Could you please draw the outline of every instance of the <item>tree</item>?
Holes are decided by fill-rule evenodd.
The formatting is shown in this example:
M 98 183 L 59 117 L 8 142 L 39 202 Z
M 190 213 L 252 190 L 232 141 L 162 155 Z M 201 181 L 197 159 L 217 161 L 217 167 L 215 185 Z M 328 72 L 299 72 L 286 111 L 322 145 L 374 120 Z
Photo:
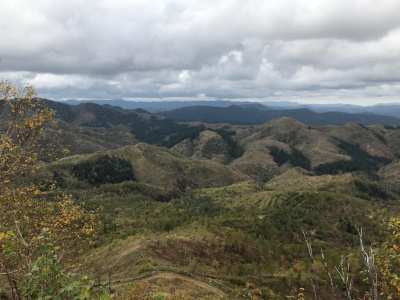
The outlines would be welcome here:
M 35 91 L 30 85 L 23 88 L 19 88 L 7 81 L 0 81 L 0 181 L 9 181 L 8 177 L 23 170 L 29 166 L 38 162 L 40 155 L 45 154 L 44 149 L 40 147 L 40 143 L 45 127 L 51 124 L 55 125 L 56 122 L 54 118 L 55 112 L 43 106 L 40 100 L 35 98 Z
M 67 245 L 90 234 L 98 224 L 95 214 L 86 213 L 82 207 L 73 203 L 70 197 L 64 196 L 50 201 L 46 198 L 47 190 L 55 187 L 29 183 L 25 183 L 20 180 L 21 174 L 25 174 L 38 167 L 43 159 L 50 156 L 53 151 L 43 144 L 47 127 L 56 126 L 55 112 L 44 106 L 41 100 L 37 98 L 34 89 L 30 86 L 20 88 L 7 81 L 0 81 L 0 224 L 0 278 L 5 280 L 12 299 L 22 299 L 20 284 L 33 263 L 42 255 L 41 248 L 43 244 L 39 241 L 43 228 L 47 228 L 51 234 L 52 242 L 58 250 L 60 245 L 65 252 Z M 5 287 L 0 282 L 0 289 Z
M 398 299 L 400 292 L 400 277 L 398 273 L 400 269 L 400 218 L 391 217 L 389 221 L 386 234 L 386 240 L 374 256 L 374 261 L 376 272 L 378 276 L 378 284 L 379 294 L 383 296 L 384 299 Z

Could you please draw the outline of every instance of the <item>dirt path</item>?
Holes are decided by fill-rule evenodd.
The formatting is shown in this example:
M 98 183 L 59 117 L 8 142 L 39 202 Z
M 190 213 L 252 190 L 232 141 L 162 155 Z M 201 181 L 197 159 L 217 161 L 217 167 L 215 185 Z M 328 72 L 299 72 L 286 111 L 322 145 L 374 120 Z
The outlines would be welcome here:
M 141 281 L 145 280 L 160 279 L 175 279 L 177 278 L 191 284 L 204 289 L 208 291 L 208 292 L 212 292 L 220 296 L 224 296 L 225 294 L 224 292 L 217 288 L 199 279 L 192 277 L 172 272 L 158 272 L 154 274 L 153 274 L 148 277 L 141 279 Z

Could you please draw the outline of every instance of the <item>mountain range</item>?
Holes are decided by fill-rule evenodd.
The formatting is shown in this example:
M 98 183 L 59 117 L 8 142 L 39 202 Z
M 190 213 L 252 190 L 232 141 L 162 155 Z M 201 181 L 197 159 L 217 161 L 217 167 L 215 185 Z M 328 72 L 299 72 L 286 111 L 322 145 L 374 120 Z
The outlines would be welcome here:
M 400 119 L 396 117 L 369 113 L 347 113 L 334 111 L 324 112 L 316 112 L 306 108 L 284 109 L 271 108 L 259 103 L 241 103 L 241 105 L 227 105 L 232 103 L 227 101 L 214 102 L 215 105 L 224 105 L 226 107 L 198 105 L 182 107 L 157 113 L 156 115 L 152 114 L 151 118 L 157 118 L 156 116 L 163 116 L 176 121 L 185 122 L 222 123 L 249 125 L 262 124 L 278 117 L 291 117 L 296 119 L 309 125 L 331 125 L 344 124 L 348 122 L 354 122 L 366 125 L 381 124 L 392 125 L 396 125 L 400 124 Z M 73 122 L 82 122 L 86 120 L 91 126 L 98 126 L 102 120 L 100 114 L 107 108 L 115 109 L 110 117 L 112 124 L 132 122 L 132 119 L 137 118 L 137 114 L 145 114 L 150 117 L 150 112 L 144 108 L 148 103 L 142 103 L 143 108 L 127 109 L 123 109 L 122 107 L 108 104 L 98 105 L 94 103 L 88 102 L 81 103 L 77 105 L 69 105 L 58 102 L 49 102 L 51 107 L 58 108 L 60 117 L 67 122 L 72 118 L 77 119 Z M 169 102 L 173 106 L 190 104 L 192 102 Z M 91 114 L 97 114 L 96 122 L 90 118 Z M 168 120 L 162 120 L 158 117 L 160 122 L 168 123 Z M 128 104 L 128 101 L 117 102 L 113 104 L 121 103 Z M 137 101 L 132 104 L 138 104 Z M 86 109 L 86 113 L 82 112 Z
M 333 125 L 344 124 L 348 122 L 356 122 L 364 125 L 381 124 L 386 124 L 391 125 L 400 124 L 400 119 L 395 117 L 367 114 L 352 114 L 340 112 L 327 112 L 317 113 L 307 108 L 289 109 L 270 109 L 264 106 L 256 105 L 249 105 L 241 106 L 233 105 L 228 107 L 195 106 L 185 107 L 159 113 L 159 114 L 171 119 L 188 122 L 198 121 L 208 123 L 219 123 L 240 124 L 247 125 L 262 124 L 279 117 L 291 117 L 310 125 Z
M 315 112 L 338 112 L 364 114 L 374 114 L 392 116 L 400 118 L 400 103 L 388 104 L 381 104 L 366 106 L 346 104 L 305 104 L 288 101 L 278 101 L 256 102 L 240 101 L 220 100 L 206 101 L 202 100 L 194 101 L 150 101 L 152 102 L 140 101 L 114 100 L 82 100 L 80 101 L 71 99 L 64 102 L 68 104 L 75 105 L 88 102 L 95 103 L 102 105 L 107 104 L 107 105 L 118 106 L 124 109 L 134 109 L 141 108 L 149 112 L 155 113 L 172 110 L 184 107 L 193 106 L 227 107 L 232 105 L 245 106 L 252 106 L 256 105 L 260 108 L 266 107 L 272 109 L 278 110 L 307 108 Z
M 201 116 L 211 123 L 219 123 L 217 118 L 232 117 L 221 124 L 193 123 L 179 123 L 169 118 L 148 113 L 142 110 L 125 110 L 114 106 L 85 103 L 73 105 L 49 101 L 45 103 L 51 108 L 56 109 L 64 135 L 60 143 L 71 149 L 72 154 L 80 154 L 117 149 L 124 146 L 135 145 L 141 142 L 168 148 L 184 156 L 196 159 L 209 160 L 228 166 L 233 170 L 254 179 L 265 181 L 294 167 L 301 167 L 306 170 L 325 174 L 336 173 L 340 171 L 354 171 L 361 170 L 376 174 L 379 168 L 400 157 L 400 128 L 396 125 L 362 125 L 362 123 L 390 120 L 395 121 L 395 117 L 334 113 L 315 113 L 307 109 L 285 110 L 272 110 L 265 108 L 232 106 L 225 108 L 206 107 L 200 106 L 183 108 L 162 114 L 176 116 L 177 112 L 185 120 L 194 120 L 192 116 L 201 112 Z M 249 126 L 235 125 L 235 118 L 243 120 L 253 116 L 252 124 L 257 122 L 257 116 L 278 117 L 262 124 Z M 330 124 L 322 126 L 308 125 L 315 123 Z M 341 125 L 331 125 L 334 120 Z M 348 119 L 359 121 L 345 123 Z M 194 181 L 190 178 L 185 178 L 187 182 Z M 298 120 L 308 120 L 308 124 Z M 288 114 L 293 117 L 280 117 Z M 233 125 L 226 124 L 229 120 Z

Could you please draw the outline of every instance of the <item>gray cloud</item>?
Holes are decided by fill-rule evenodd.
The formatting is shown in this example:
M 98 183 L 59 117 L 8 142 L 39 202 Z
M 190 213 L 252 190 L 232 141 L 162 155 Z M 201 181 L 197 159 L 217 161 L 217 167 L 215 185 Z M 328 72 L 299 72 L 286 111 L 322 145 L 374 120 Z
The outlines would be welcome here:
M 284 0 L 280 1 L 204 0 L 146 0 L 118 1 L 114 0 L 58 1 L 0 0 L 0 58 L 0 75 L 16 82 L 34 84 L 40 96 L 53 99 L 72 98 L 139 98 L 143 99 L 164 98 L 222 98 L 260 100 L 292 100 L 310 102 L 345 102 L 362 104 L 398 101 L 400 74 L 400 4 L 399 0 L 365 1 L 328 0 Z

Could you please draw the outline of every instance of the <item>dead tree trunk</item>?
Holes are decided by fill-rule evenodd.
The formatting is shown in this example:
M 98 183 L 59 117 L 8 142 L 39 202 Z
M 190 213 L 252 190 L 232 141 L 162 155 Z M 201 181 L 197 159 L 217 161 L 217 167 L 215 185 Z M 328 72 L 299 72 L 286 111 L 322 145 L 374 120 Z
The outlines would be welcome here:
M 378 276 L 376 266 L 374 262 L 374 257 L 371 248 L 370 254 L 368 254 L 365 250 L 363 243 L 362 236 L 362 228 L 360 229 L 357 228 L 358 234 L 359 234 L 360 244 L 361 251 L 366 271 L 367 271 L 369 283 L 370 283 L 370 287 L 371 299 L 374 300 L 378 300 Z

